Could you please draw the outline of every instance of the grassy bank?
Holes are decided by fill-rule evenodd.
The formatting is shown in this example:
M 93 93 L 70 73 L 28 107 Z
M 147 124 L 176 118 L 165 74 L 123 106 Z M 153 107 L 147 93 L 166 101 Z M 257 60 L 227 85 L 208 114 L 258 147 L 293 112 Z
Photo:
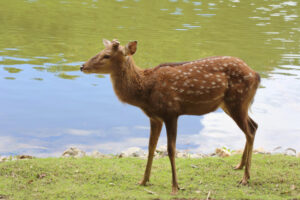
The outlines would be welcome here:
M 238 186 L 237 182 L 242 178 L 243 171 L 236 171 L 231 168 L 239 162 L 241 156 L 237 155 L 226 158 L 219 158 L 215 157 L 200 159 L 177 159 L 177 170 L 180 187 L 185 188 L 176 196 L 170 196 L 171 186 L 171 174 L 169 160 L 165 158 L 154 160 L 150 186 L 144 187 L 137 185 L 143 174 L 146 160 L 131 158 L 96 159 L 87 157 L 78 159 L 66 158 L 53 158 L 22 160 L 0 163 L 0 199 L 66 199 L 158 199 L 187 198 L 205 199 L 210 192 L 210 198 L 215 199 L 300 199 L 300 159 L 294 157 L 279 155 L 253 155 L 252 175 L 249 186 Z

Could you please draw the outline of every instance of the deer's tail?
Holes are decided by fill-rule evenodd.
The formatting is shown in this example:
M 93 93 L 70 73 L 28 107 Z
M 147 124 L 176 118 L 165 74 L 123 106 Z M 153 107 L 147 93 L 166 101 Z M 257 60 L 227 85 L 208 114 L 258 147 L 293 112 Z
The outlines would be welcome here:
M 253 92 L 252 90 L 253 93 L 250 105 L 249 104 L 249 109 L 251 113 L 251 107 L 254 102 L 255 97 L 254 99 L 257 90 L 259 86 L 261 81 L 261 77 L 260 77 L 259 73 L 256 72 L 255 75 L 255 81 L 254 85 L 255 84 L 253 88 Z

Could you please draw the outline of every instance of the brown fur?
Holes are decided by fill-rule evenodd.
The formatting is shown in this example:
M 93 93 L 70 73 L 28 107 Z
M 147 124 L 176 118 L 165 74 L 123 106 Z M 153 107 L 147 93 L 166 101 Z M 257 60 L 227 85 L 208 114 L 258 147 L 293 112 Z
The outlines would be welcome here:
M 107 73 L 111 74 L 111 80 L 116 94 L 121 101 L 141 108 L 150 119 L 151 129 L 150 133 L 148 161 L 144 177 L 140 184 L 145 185 L 149 180 L 153 156 L 161 130 L 162 124 L 164 122 L 167 130 L 168 146 L 168 151 L 172 169 L 172 192 L 176 193 L 178 189 L 178 185 L 176 176 L 175 157 L 177 126 L 177 120 L 180 115 L 202 115 L 213 111 L 220 107 L 233 119 L 245 134 L 247 140 L 241 162 L 235 169 L 241 169 L 246 166 L 245 173 L 241 183 L 246 185 L 250 176 L 250 171 L 251 157 L 255 133 L 258 125 L 248 116 L 248 109 L 259 85 L 260 79 L 259 74 L 254 71 L 244 62 L 238 58 L 226 56 L 212 57 L 189 62 L 173 63 L 167 63 L 161 64 L 154 68 L 143 70 L 136 66 L 132 57 L 136 50 L 137 42 L 132 42 L 123 47 L 115 40 L 111 42 L 104 40 L 106 48 L 88 61 L 82 66 L 81 71 L 88 73 Z M 109 59 L 105 59 L 104 55 L 110 55 Z

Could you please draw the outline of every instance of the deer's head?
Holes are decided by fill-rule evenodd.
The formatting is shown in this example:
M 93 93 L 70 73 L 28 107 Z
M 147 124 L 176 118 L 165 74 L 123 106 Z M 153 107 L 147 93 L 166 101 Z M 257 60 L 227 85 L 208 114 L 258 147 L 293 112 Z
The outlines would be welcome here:
M 129 42 L 125 47 L 121 46 L 119 42 L 116 40 L 111 41 L 104 39 L 103 38 L 103 43 L 105 47 L 103 50 L 83 64 L 80 70 L 86 73 L 110 74 L 114 69 L 114 67 L 118 67 L 121 63 L 125 61 L 127 56 L 131 56 L 132 55 L 136 52 L 137 46 L 137 41 Z

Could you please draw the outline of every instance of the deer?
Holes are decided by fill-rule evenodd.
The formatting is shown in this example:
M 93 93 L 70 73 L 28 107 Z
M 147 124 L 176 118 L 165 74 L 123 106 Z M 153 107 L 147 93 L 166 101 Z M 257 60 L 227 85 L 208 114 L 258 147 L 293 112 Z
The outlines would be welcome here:
M 177 194 L 179 189 L 177 178 L 175 162 L 176 150 L 177 124 L 179 116 L 184 115 L 203 115 L 214 111 L 218 108 L 223 109 L 225 113 L 232 118 L 245 135 L 246 141 L 241 160 L 234 168 L 242 170 L 245 166 L 244 174 L 239 184 L 245 185 L 249 184 L 252 153 L 255 135 L 258 126 L 256 122 L 248 116 L 248 110 L 252 103 L 258 87 L 260 83 L 260 75 L 248 66 L 244 61 L 239 58 L 228 56 L 219 56 L 204 58 L 193 61 L 174 63 L 164 63 L 152 68 L 143 69 L 137 66 L 132 57 L 135 53 L 137 49 L 137 41 L 132 41 L 123 47 L 117 39 L 111 41 L 103 39 L 104 49 L 84 63 L 80 68 L 82 72 L 87 73 L 110 74 L 110 78 L 115 92 L 120 101 L 140 108 L 149 118 L 150 122 L 150 135 L 148 147 L 148 155 L 146 167 L 143 178 L 138 184 L 145 186 L 149 182 L 152 164 L 155 151 L 162 127 L 164 122 L 167 135 L 167 151 L 171 166 L 172 178 L 172 194 Z

